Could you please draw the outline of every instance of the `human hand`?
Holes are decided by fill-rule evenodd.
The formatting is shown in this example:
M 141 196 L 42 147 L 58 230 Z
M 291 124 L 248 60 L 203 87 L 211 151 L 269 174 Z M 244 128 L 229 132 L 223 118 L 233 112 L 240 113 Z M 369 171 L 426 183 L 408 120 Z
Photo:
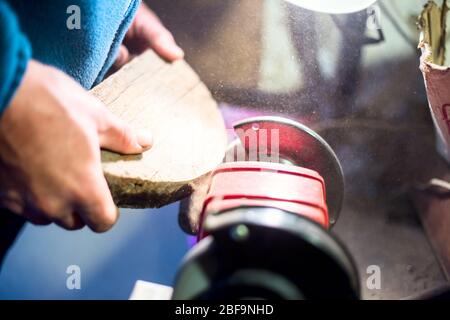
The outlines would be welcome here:
M 108 230 L 117 221 L 118 213 L 103 175 L 100 157 L 100 147 L 121 153 L 132 154 L 140 153 L 149 148 L 152 142 L 151 135 L 144 133 L 138 134 L 110 113 L 100 101 L 88 93 L 77 83 L 68 76 L 54 68 L 30 60 L 21 85 L 11 103 L 6 109 L 0 119 L 0 206 L 5 207 L 36 224 L 47 224 L 53 222 L 67 229 L 80 229 L 86 224 L 94 231 L 101 232 Z
M 184 58 L 184 52 L 176 43 L 172 34 L 165 28 L 160 20 L 152 10 L 142 3 L 125 37 L 123 44 L 120 49 L 118 56 L 114 65 L 114 68 L 118 69 L 129 61 L 133 55 L 137 55 L 148 49 L 152 49 L 162 58 L 171 62 L 180 59 Z

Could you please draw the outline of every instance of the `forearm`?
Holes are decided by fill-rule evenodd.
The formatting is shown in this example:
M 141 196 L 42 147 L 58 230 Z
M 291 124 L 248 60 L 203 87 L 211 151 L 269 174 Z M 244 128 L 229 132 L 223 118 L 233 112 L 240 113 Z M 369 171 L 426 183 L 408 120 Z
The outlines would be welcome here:
M 28 61 L 31 57 L 31 48 L 29 43 L 25 36 L 21 32 L 19 24 L 13 11 L 5 1 L 0 0 L 0 113 L 1 115 L 14 95 L 23 77 Z

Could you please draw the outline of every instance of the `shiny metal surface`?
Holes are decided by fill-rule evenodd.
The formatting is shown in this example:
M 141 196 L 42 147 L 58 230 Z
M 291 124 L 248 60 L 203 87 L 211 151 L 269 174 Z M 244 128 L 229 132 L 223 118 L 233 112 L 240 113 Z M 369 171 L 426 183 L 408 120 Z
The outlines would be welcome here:
M 238 137 L 247 154 L 252 153 L 252 148 L 260 148 L 260 145 L 266 142 L 268 153 L 274 151 L 279 153 L 279 162 L 304 167 L 318 172 L 325 180 L 327 204 L 328 204 L 330 216 L 330 223 L 335 224 L 342 206 L 344 195 L 344 179 L 341 165 L 335 153 L 325 140 L 315 132 L 306 126 L 296 121 L 282 117 L 272 116 L 263 116 L 245 119 L 234 124 L 234 130 L 242 130 Z M 251 144 L 247 134 L 243 135 L 242 132 L 246 133 L 249 130 L 255 130 L 261 132 L 265 130 L 266 141 L 261 142 L 261 135 L 257 133 L 257 145 Z M 274 141 L 272 139 L 271 130 L 277 130 L 278 144 L 278 148 L 274 148 Z M 232 149 L 238 145 L 239 141 L 232 142 Z

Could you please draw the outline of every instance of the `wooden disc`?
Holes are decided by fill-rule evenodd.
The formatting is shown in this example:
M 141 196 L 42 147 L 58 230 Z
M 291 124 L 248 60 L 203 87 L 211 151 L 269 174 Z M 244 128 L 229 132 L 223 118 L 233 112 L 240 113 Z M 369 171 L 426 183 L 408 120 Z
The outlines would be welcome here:
M 226 148 L 227 140 L 224 122 L 216 103 L 207 88 L 185 61 L 170 63 L 164 61 L 151 51 L 147 51 L 132 61 L 92 90 L 93 94 L 97 97 L 116 115 L 136 129 L 147 129 L 151 131 L 154 141 L 153 148 L 140 155 L 122 155 L 107 151 L 102 151 L 102 161 L 104 173 L 117 206 L 137 208 L 159 207 L 189 196 L 192 192 L 196 181 L 216 167 L 222 161 Z

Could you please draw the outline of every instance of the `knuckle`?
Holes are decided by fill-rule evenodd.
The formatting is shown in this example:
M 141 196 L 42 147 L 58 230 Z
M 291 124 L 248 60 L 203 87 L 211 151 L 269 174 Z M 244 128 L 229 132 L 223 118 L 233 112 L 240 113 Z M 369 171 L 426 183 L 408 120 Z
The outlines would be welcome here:
M 8 194 L 10 195 L 0 196 L 0 208 L 5 208 L 14 213 L 19 215 L 23 214 L 24 208 L 24 203 L 22 199 L 22 197 L 17 194 L 12 194 L 14 195 Z
M 66 230 L 71 231 L 77 230 L 79 229 L 72 221 L 66 220 L 62 220 L 60 221 L 56 221 L 56 225 L 57 223 L 58 225 Z
M 99 233 L 104 232 L 108 230 L 116 223 L 117 217 L 117 213 L 115 207 L 112 208 L 106 203 L 105 198 L 106 195 L 100 194 L 96 191 L 89 193 L 83 198 L 83 201 L 80 206 L 85 218 L 84 220 L 92 230 Z
M 67 230 L 77 230 L 83 227 L 82 221 L 75 215 L 72 212 L 72 206 L 63 200 L 59 200 L 56 198 L 52 198 L 50 197 L 39 201 L 37 205 L 37 211 L 40 212 L 38 219 L 33 222 L 40 224 L 45 224 L 47 220 L 54 222 L 63 228 Z
M 75 214 L 71 214 L 73 215 L 67 219 L 64 225 L 64 228 L 72 231 L 82 229 L 84 226 L 85 225 L 79 217 L 79 216 Z
M 99 222 L 97 226 L 99 232 L 106 231 L 108 230 L 116 223 L 117 219 L 117 212 L 115 207 L 109 208 L 102 204 L 98 210 L 98 214 Z
M 174 38 L 172 34 L 164 27 L 162 27 L 162 28 L 158 30 L 158 32 L 153 35 L 153 42 L 156 43 L 168 43 L 166 42 L 174 41 Z
M 47 216 L 52 219 L 58 218 L 59 217 L 63 215 L 63 207 L 64 207 L 61 201 L 55 198 L 49 197 L 42 197 L 44 198 L 40 198 L 36 201 L 36 205 L 37 209 L 44 213 Z
M 125 147 L 129 146 L 133 144 L 133 136 L 131 128 L 125 125 L 124 125 L 119 129 L 120 131 L 120 141 L 121 145 Z
M 98 211 L 97 214 L 98 215 L 95 224 L 94 222 L 91 226 L 93 230 L 94 231 L 98 233 L 102 233 L 107 231 L 111 229 L 114 225 L 115 224 L 117 219 L 117 215 L 115 213 L 111 212 L 102 211 Z
M 37 216 L 27 215 L 27 220 L 33 224 L 35 225 L 42 226 L 48 225 L 51 224 L 51 221 L 43 217 Z

